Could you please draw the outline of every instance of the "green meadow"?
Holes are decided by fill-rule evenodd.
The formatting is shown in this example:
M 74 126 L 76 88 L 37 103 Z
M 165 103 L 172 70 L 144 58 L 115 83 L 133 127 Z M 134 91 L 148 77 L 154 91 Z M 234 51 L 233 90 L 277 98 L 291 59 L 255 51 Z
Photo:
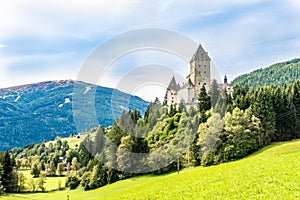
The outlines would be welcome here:
M 37 200 L 65 200 L 69 194 L 70 200 L 80 200 L 84 199 L 91 200 L 131 199 L 129 200 L 139 199 L 212 199 L 299 199 L 300 195 L 300 140 L 291 142 L 276 143 L 263 149 L 248 157 L 238 161 L 223 164 L 204 168 L 200 167 L 190 168 L 182 170 L 179 174 L 176 172 L 163 175 L 147 175 L 120 181 L 95 190 L 87 191 L 83 191 L 83 189 L 56 191 L 57 192 L 39 193 L 13 194 L 0 197 L 1 200 L 18 200 L 22 199 Z M 57 184 L 54 180 L 53 184 Z M 52 187 L 48 185 L 45 187 Z

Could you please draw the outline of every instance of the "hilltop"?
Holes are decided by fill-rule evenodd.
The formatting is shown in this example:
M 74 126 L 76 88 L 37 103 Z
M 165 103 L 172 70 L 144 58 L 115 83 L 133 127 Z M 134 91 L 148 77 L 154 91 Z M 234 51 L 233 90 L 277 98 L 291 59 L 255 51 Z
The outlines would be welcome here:
M 254 71 L 237 77 L 232 81 L 231 85 L 233 86 L 237 85 L 241 85 L 243 86 L 247 84 L 249 88 L 254 89 L 252 88 L 256 88 L 260 86 L 271 85 L 277 85 L 282 86 L 286 83 L 291 83 L 295 81 L 300 79 L 300 58 L 297 58 L 292 60 L 275 64 L 272 65 L 266 68 L 261 68 Z

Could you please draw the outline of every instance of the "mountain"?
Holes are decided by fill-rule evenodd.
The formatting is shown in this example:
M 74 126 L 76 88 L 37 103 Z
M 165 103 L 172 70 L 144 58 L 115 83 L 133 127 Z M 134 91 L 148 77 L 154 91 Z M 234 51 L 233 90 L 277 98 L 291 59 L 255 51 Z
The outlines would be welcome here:
M 114 89 L 94 85 L 71 80 L 64 80 L 62 81 L 50 81 L 2 89 L 0 89 L 0 150 L 4 150 L 23 146 L 29 143 L 38 143 L 44 140 L 51 140 L 58 136 L 66 137 L 72 133 L 76 133 L 87 130 L 99 125 L 110 126 L 117 117 L 121 114 L 124 109 L 128 108 L 133 110 L 135 108 L 144 113 L 148 104 L 149 103 L 136 96 L 132 96 Z M 92 114 L 88 106 L 91 106 L 96 112 Z
M 296 80 L 300 79 L 300 58 L 298 58 L 289 61 L 275 64 L 263 69 L 262 68 L 246 74 L 240 76 L 234 79 L 231 83 L 232 86 L 239 85 L 245 85 L 247 84 L 251 89 L 266 85 L 283 85 L 286 83 L 290 83 L 295 81 Z

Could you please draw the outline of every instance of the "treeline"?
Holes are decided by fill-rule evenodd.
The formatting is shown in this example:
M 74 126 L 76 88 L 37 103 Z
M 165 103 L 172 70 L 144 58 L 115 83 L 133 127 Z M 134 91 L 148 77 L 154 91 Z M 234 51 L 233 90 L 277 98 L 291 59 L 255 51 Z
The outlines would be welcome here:
M 77 148 L 70 148 L 66 142 L 62 142 L 58 139 L 51 145 L 41 144 L 28 146 L 22 149 L 15 149 L 11 152 L 17 158 L 15 168 L 30 168 L 33 176 L 39 176 L 46 173 L 46 176 L 63 175 L 67 177 L 66 186 L 73 189 L 79 186 L 87 190 L 103 186 L 114 182 L 118 180 L 142 174 L 151 173 L 159 174 L 192 166 L 205 166 L 214 165 L 242 158 L 259 149 L 273 142 L 296 139 L 300 137 L 300 81 L 282 86 L 265 86 L 252 90 L 247 86 L 235 86 L 233 94 L 228 94 L 214 81 L 208 94 L 203 86 L 197 100 L 197 107 L 186 107 L 183 101 L 177 106 L 166 107 L 157 100 L 149 105 L 143 117 L 138 110 L 123 112 L 119 119 L 109 128 L 99 127 L 91 130 L 89 134 L 81 135 L 85 138 Z M 35 174 L 34 168 L 40 173 Z M 26 162 L 32 164 L 27 167 Z
M 277 85 L 282 86 L 287 83 L 291 83 L 295 81 L 300 79 L 300 58 L 299 58 L 289 61 L 275 64 L 263 69 L 262 68 L 254 71 L 250 73 L 242 75 L 233 80 L 231 84 L 234 86 L 239 85 L 248 85 L 249 88 L 253 89 L 261 86 L 272 85 Z

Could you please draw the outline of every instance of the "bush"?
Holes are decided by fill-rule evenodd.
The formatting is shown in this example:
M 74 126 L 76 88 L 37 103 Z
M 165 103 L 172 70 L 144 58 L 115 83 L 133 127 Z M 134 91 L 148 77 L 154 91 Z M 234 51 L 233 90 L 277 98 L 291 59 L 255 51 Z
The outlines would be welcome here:
M 67 178 L 66 183 L 66 187 L 70 187 L 70 189 L 76 189 L 80 183 L 80 181 L 78 177 L 76 176 L 70 176 L 68 177 Z

